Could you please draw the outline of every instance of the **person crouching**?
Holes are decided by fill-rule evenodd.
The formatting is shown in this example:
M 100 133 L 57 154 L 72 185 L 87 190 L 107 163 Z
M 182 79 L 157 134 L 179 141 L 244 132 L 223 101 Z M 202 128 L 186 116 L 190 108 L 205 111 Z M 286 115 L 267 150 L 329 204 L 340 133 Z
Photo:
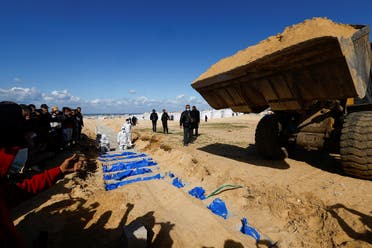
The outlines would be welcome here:
M 123 126 L 121 130 L 118 134 L 117 137 L 117 141 L 119 146 L 119 150 L 125 150 L 131 148 L 133 145 L 131 141 L 132 139 L 132 133 L 131 131 L 132 127 L 131 120 L 129 119 L 127 119 Z

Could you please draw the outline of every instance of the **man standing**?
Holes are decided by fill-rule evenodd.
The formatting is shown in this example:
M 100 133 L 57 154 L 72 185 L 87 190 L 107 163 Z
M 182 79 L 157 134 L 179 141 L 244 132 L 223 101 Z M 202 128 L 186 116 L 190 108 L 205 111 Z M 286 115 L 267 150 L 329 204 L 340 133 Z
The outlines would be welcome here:
M 192 131 L 194 136 L 198 136 L 198 129 L 200 121 L 200 114 L 199 110 L 197 110 L 195 106 L 192 106 L 192 109 L 191 114 L 192 118 L 194 121 L 193 120 L 193 125 L 192 129 L 196 132 Z
M 51 109 L 51 118 L 50 122 L 51 130 L 52 144 L 55 149 L 59 148 L 63 145 L 62 127 L 63 113 L 60 111 L 59 111 L 57 106 L 53 106 Z
M 83 116 L 81 112 L 81 107 L 77 107 L 75 116 L 77 123 L 76 122 L 77 126 L 77 140 L 80 141 L 81 137 L 81 132 L 82 128 L 84 125 L 83 120 Z
M 68 107 L 63 107 L 63 111 L 62 128 L 63 138 L 66 146 L 70 146 L 71 145 L 73 129 L 74 125 L 74 120 L 72 114 L 71 115 L 72 110 Z
M 40 108 L 41 108 L 40 114 L 39 117 L 39 137 L 42 143 L 49 144 L 50 140 L 50 136 L 49 135 L 51 128 L 50 124 L 51 116 L 48 110 L 48 106 L 46 104 L 42 104 Z
M 186 110 L 182 112 L 180 119 L 180 128 L 183 127 L 184 133 L 184 137 L 183 142 L 184 146 L 186 146 L 190 143 L 192 142 L 192 128 L 193 120 L 191 115 L 190 106 L 191 105 L 186 105 Z
M 166 134 L 164 133 L 168 134 L 168 126 L 167 121 L 170 119 L 168 114 L 164 108 L 163 111 L 161 118 L 163 129 L 163 133 Z
M 152 122 L 152 128 L 153 132 L 156 132 L 156 125 L 158 118 L 158 116 L 155 110 L 156 109 L 153 109 L 151 115 L 150 114 L 150 119 Z

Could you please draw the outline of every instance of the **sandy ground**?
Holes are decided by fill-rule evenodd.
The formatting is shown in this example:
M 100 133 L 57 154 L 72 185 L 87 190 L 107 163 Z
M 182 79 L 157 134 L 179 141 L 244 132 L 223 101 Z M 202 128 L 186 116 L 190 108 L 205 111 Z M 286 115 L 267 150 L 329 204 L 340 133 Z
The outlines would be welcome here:
M 144 152 L 158 162 L 162 172 L 172 172 L 188 183 L 184 189 L 175 188 L 166 180 L 158 180 L 136 183 L 106 192 L 103 187 L 101 164 L 96 162 L 93 148 L 89 147 L 84 150 L 90 159 L 87 172 L 79 175 L 72 175 L 62 180 L 53 188 L 24 203 L 12 212 L 18 229 L 30 247 L 41 231 L 48 231 L 48 247 L 123 247 L 123 228 L 138 223 L 142 223 L 153 230 L 152 247 L 256 247 L 254 240 L 250 237 L 239 233 L 240 219 L 246 217 L 249 223 L 268 239 L 278 243 L 278 247 L 372 247 L 372 182 L 346 176 L 341 172 L 338 156 L 330 156 L 316 152 L 297 151 L 292 157 L 280 162 L 263 160 L 256 155 L 254 147 L 254 131 L 260 117 L 256 115 L 245 115 L 237 117 L 211 120 L 200 125 L 200 135 L 194 143 L 187 147 L 182 147 L 182 131 L 176 122 L 169 122 L 170 134 L 165 135 L 160 132 L 160 121 L 157 134 L 150 131 L 151 122 L 140 120 L 134 131 L 136 150 Z M 231 214 L 227 221 L 211 213 L 206 207 L 213 199 L 201 201 L 189 196 L 186 191 L 196 186 L 202 186 L 208 194 L 222 184 L 238 184 L 244 188 L 222 192 L 218 197 L 224 200 Z M 84 131 L 88 136 L 94 138 L 95 126 L 104 125 L 117 132 L 124 120 L 120 119 L 92 120 L 87 119 Z M 263 241 L 258 247 L 269 247 Z

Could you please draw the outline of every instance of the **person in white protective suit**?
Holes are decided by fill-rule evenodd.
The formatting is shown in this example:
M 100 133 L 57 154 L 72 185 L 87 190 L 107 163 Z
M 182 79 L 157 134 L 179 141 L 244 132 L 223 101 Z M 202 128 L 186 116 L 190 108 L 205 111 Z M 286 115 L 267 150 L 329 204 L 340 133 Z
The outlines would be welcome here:
M 106 152 L 110 151 L 110 143 L 108 137 L 104 134 L 102 134 L 100 140 L 99 145 L 101 153 L 102 152 Z
M 128 118 L 122 127 L 121 131 L 118 133 L 117 137 L 117 141 L 119 146 L 119 150 L 124 150 L 132 147 L 133 146 L 131 141 L 132 137 L 131 126 L 132 126 L 130 118 L 129 120 Z

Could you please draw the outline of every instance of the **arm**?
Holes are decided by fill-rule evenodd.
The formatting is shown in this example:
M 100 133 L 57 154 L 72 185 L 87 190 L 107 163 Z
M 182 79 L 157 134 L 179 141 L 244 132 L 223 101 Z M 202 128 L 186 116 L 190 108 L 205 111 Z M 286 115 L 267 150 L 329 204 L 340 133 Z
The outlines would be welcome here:
M 82 163 L 76 154 L 64 160 L 61 165 L 51 169 L 47 170 L 42 173 L 35 175 L 31 178 L 18 183 L 16 185 L 12 185 L 14 190 L 11 193 L 11 205 L 17 204 L 17 200 L 19 202 L 49 188 L 55 184 L 57 180 L 62 179 L 63 175 L 80 170 Z
M 26 193 L 33 195 L 38 193 L 50 187 L 62 176 L 62 172 L 60 168 L 61 167 L 56 167 L 49 170 L 47 170 L 40 174 L 36 175 L 29 179 L 25 179 L 25 180 L 21 182 L 16 184 L 16 186 L 23 190 Z

